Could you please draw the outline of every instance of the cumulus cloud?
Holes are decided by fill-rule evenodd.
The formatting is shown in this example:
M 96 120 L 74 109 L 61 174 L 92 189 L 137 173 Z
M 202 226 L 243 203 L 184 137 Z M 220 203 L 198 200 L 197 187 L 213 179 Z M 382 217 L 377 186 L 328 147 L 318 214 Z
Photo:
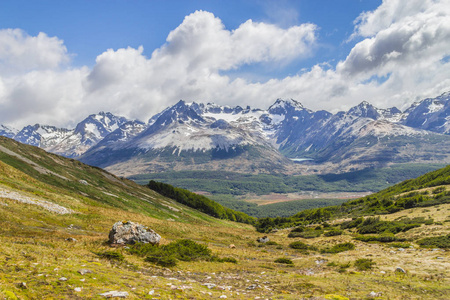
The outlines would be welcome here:
M 425 62 L 431 64 L 450 54 L 450 5 L 448 1 L 424 1 L 420 0 L 408 1 L 393 0 L 389 1 L 383 1 L 382 5 L 373 12 L 366 12 L 361 15 L 354 32 L 367 38 L 355 45 L 346 59 L 338 65 L 337 70 L 348 75 L 364 74 L 368 77 L 376 74 L 381 76 L 394 71 L 400 67 L 407 65 Z
M 63 41 L 54 37 L 49 37 L 44 33 L 39 33 L 36 37 L 30 36 L 20 29 L 4 29 L 0 31 L 0 74 L 15 74 L 26 71 L 54 69 L 65 63 L 69 62 L 69 58 L 66 47 L 63 45 Z
M 266 109 L 278 97 L 297 99 L 310 109 L 335 111 L 348 108 L 366 99 L 380 107 L 396 106 L 403 108 L 415 100 L 440 94 L 450 89 L 450 64 L 446 58 L 450 56 L 450 4 L 446 1 L 411 1 L 385 0 L 376 10 L 362 13 L 355 22 L 353 40 L 354 46 L 346 58 L 334 67 L 327 64 L 318 64 L 296 75 L 260 82 L 252 82 L 243 77 L 229 78 L 224 71 L 237 70 L 246 65 L 270 63 L 282 66 L 287 63 L 314 55 L 319 28 L 312 23 L 282 28 L 276 25 L 248 20 L 232 31 L 227 29 L 219 18 L 208 12 L 198 11 L 185 17 L 182 23 L 169 34 L 164 45 L 153 51 L 150 57 L 145 57 L 143 47 L 136 48 L 109 49 L 99 55 L 93 68 L 60 68 L 69 61 L 69 55 L 61 40 L 42 34 L 32 38 L 20 30 L 0 31 L 0 123 L 19 126 L 37 122 L 63 126 L 72 125 L 91 113 L 103 110 L 145 121 L 154 114 L 182 99 L 190 101 L 211 101 L 225 105 L 249 105 Z

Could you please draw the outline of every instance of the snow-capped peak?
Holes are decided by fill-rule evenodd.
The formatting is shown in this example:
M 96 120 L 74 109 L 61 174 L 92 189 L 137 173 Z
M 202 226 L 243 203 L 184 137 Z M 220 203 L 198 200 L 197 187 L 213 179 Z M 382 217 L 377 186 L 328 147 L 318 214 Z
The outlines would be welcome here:
M 12 127 L 7 126 L 5 125 L 1 125 L 0 123 L 0 136 L 4 136 L 9 138 L 13 138 L 18 132 L 18 130 Z
M 276 100 L 274 104 L 273 104 L 269 107 L 268 112 L 272 114 L 276 114 L 280 115 L 284 114 L 288 111 L 293 110 L 302 110 L 304 109 L 303 105 L 299 102 L 293 99 L 289 99 L 285 100 L 280 98 Z

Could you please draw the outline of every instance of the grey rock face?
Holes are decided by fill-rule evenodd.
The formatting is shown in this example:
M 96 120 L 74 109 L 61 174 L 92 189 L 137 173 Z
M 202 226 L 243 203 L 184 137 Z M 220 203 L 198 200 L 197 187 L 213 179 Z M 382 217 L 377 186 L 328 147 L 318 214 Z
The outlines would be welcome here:
M 137 223 L 134 223 L 130 221 L 124 222 L 119 221 L 114 224 L 109 234 L 109 240 L 111 244 L 133 244 L 137 242 L 155 244 L 159 244 L 161 236 L 151 229 Z

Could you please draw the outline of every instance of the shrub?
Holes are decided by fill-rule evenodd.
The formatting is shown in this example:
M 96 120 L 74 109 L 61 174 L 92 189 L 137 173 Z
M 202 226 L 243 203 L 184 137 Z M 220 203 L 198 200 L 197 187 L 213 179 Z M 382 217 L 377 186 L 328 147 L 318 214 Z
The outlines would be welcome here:
M 389 246 L 396 248 L 407 248 L 411 247 L 411 244 L 402 242 L 397 242 L 389 244 Z
M 436 188 L 432 190 L 432 194 L 438 194 L 442 192 L 446 191 L 446 188 L 443 186 Z
M 184 261 L 190 261 L 195 260 L 206 259 L 211 257 L 211 250 L 205 245 L 199 244 L 191 240 L 185 239 L 174 242 L 167 245 L 163 246 L 164 250 L 170 254 L 175 256 L 178 259 Z
M 346 251 L 355 249 L 355 245 L 354 244 L 350 242 L 345 242 L 347 243 L 342 243 L 335 245 L 334 246 L 330 248 L 326 248 L 321 251 L 323 253 L 338 253 Z
M 375 265 L 375 262 L 371 261 L 373 260 L 371 259 L 361 258 L 363 259 L 359 259 L 354 262 L 354 266 L 359 270 L 361 271 L 368 270 L 372 269 L 373 265 Z
M 293 265 L 294 264 L 292 260 L 288 258 L 279 258 L 277 259 L 273 262 L 278 263 L 284 264 L 291 265 Z
M 300 241 L 295 241 L 297 242 L 293 242 L 289 244 L 289 247 L 295 249 L 299 249 L 306 250 L 308 249 L 308 245 L 307 244 Z
M 418 241 L 417 242 L 421 247 L 428 248 L 446 248 L 444 249 L 450 248 L 450 234 L 446 236 L 431 237 L 425 238 Z
M 155 255 L 150 255 L 152 256 L 147 256 L 145 259 L 145 261 L 150 262 L 163 267 L 172 267 L 176 266 L 177 262 L 177 260 L 172 256 L 164 256 L 166 255 L 161 256 Z
M 388 233 L 384 233 L 386 234 L 379 235 L 375 235 L 359 236 L 355 237 L 355 240 L 357 240 L 365 242 L 370 242 L 375 241 L 379 242 L 386 243 L 397 241 L 405 241 L 405 239 L 403 238 L 398 238 L 393 235 L 394 234 Z
M 291 232 L 288 234 L 288 238 L 295 238 L 300 237 L 304 234 L 301 232 Z
M 117 251 L 102 251 L 104 252 L 100 252 L 96 253 L 99 257 L 108 259 L 109 260 L 113 260 L 122 262 L 123 260 L 124 262 L 124 258 L 123 254 Z
M 320 230 L 306 230 L 302 232 L 295 232 L 295 237 L 299 237 L 303 238 L 308 239 L 319 237 L 322 233 L 322 231 Z M 291 235 L 292 231 L 288 236 L 288 238 L 290 234 Z
M 131 254 L 135 254 L 141 256 L 147 256 L 145 261 L 154 263 L 161 266 L 168 267 L 176 266 L 176 260 L 188 261 L 199 260 L 212 260 L 211 250 L 206 246 L 187 239 L 183 239 L 167 244 L 169 245 L 159 246 L 155 245 L 138 243 L 131 246 L 128 250 Z
M 343 231 L 343 230 L 336 229 L 332 229 L 332 230 L 325 232 L 324 235 L 325 236 L 327 237 L 334 236 L 342 235 Z
M 269 241 L 264 244 L 271 246 L 269 245 L 278 245 L 278 243 L 274 241 Z
M 212 261 L 221 262 L 221 263 L 225 262 L 237 264 L 238 261 L 234 258 L 230 257 L 225 257 L 221 258 L 217 257 L 213 257 Z

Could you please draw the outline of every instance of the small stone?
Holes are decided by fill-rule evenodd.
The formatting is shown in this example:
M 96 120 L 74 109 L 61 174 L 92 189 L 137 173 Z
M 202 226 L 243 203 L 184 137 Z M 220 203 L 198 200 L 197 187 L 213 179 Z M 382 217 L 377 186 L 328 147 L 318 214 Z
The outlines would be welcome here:
M 79 287 L 77 287 L 73 289 L 75 290 L 73 291 L 77 292 L 81 292 L 82 289 Z
M 222 299 L 226 299 L 228 297 L 226 295 L 222 295 L 218 298 Z
M 445 258 L 443 257 L 436 257 L 436 259 L 443 260 Z
M 266 236 L 262 236 L 264 237 L 261 237 L 257 239 L 257 242 L 262 243 L 266 243 L 270 241 L 268 237 Z
M 209 289 L 211 289 L 215 287 L 216 285 L 217 284 L 209 283 L 205 283 L 201 285 L 205 286 Z
M 154 290 L 150 290 L 148 294 L 150 295 L 154 295 L 155 291 Z
M 88 269 L 81 269 L 77 271 L 79 274 L 84 275 L 88 273 L 92 273 L 92 271 Z
M 403 268 L 399 267 L 397 267 L 395 271 L 395 272 L 402 273 L 407 273 Z
M 382 296 L 382 293 L 380 292 L 376 293 L 378 292 L 371 291 L 368 295 L 368 297 L 378 297 Z
M 398 248 L 398 251 L 402 251 L 401 252 L 406 250 L 403 248 Z
M 70 237 L 66 239 L 66 241 L 71 242 L 75 242 L 78 240 L 74 239 L 76 238 Z
M 58 279 L 61 281 L 65 281 L 69 280 L 65 277 L 62 277 Z
M 106 298 L 114 298 L 112 297 L 121 298 L 125 298 L 129 296 L 128 292 L 114 291 L 108 291 L 110 292 L 106 292 L 98 295 L 105 297 Z
M 230 244 L 229 247 L 230 249 L 234 249 L 237 247 L 233 244 Z
M 381 274 L 386 274 L 386 272 L 384 271 L 380 271 Z

